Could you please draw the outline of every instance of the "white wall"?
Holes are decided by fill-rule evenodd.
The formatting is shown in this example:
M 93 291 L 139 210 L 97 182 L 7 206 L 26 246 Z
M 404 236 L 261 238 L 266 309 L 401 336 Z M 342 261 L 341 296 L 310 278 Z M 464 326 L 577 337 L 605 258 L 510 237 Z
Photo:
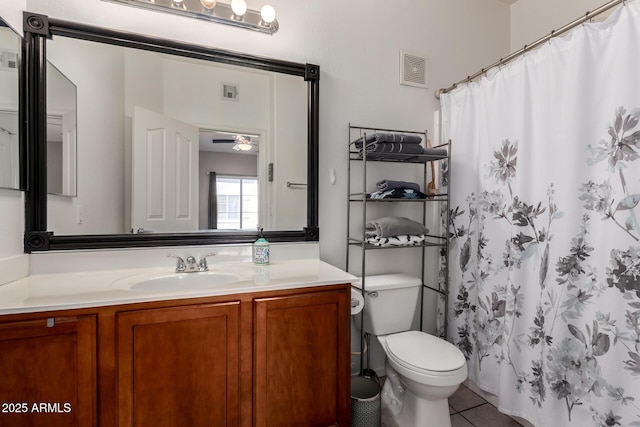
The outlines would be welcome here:
M 23 253 L 24 212 L 24 200 L 22 191 L 13 190 L 0 189 L 0 237 L 0 259 L 17 255 Z
M 274 87 L 273 108 L 274 113 L 271 139 L 273 143 L 269 146 L 273 149 L 269 156 L 274 165 L 274 180 L 268 183 L 269 199 L 270 203 L 269 210 L 271 228 L 279 230 L 300 230 L 306 226 L 307 214 L 307 192 L 304 186 L 295 186 L 287 187 L 287 182 L 305 184 L 307 180 L 307 164 L 298 160 L 307 158 L 307 110 L 298 107 L 307 104 L 307 84 L 302 79 L 287 75 L 276 75 L 273 82 Z M 291 161 L 292 157 L 298 161 Z M 267 175 L 265 171 L 261 176 Z
M 516 51 L 522 48 L 525 44 L 529 44 L 584 15 L 588 11 L 592 11 L 607 2 L 603 0 L 519 0 L 511 6 L 511 51 Z
M 48 229 L 59 235 L 76 234 L 110 234 L 115 230 L 124 231 L 124 199 L 123 195 L 125 174 L 124 160 L 124 148 L 125 126 L 124 115 L 125 101 L 124 54 L 119 48 L 103 44 L 99 50 L 90 42 L 67 38 L 59 38 L 51 41 L 47 48 L 48 57 L 55 66 L 77 86 L 77 197 L 48 195 Z M 83 211 L 82 224 L 78 219 L 78 209 Z M 105 107 L 100 109 L 92 108 L 97 105 Z M 96 86 L 95 81 L 103 82 Z

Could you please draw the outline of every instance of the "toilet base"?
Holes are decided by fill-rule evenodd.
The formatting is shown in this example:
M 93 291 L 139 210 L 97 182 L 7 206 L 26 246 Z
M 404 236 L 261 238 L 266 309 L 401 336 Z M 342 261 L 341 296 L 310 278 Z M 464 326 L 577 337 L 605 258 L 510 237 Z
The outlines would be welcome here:
M 387 377 L 382 392 L 382 427 L 405 427 L 426 426 L 451 427 L 448 400 L 447 398 L 439 398 L 432 400 L 421 398 L 409 391 L 405 387 L 400 381 L 399 375 L 387 364 L 386 369 Z M 456 385 L 451 392 L 452 394 L 457 387 Z

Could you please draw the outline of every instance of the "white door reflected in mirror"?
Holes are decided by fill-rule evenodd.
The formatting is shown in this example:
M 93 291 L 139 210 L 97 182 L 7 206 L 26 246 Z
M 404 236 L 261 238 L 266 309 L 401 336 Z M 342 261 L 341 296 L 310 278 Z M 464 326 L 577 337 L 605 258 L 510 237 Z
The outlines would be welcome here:
M 135 106 L 133 124 L 132 189 L 132 230 L 142 229 L 157 232 L 194 231 L 198 230 L 198 128 L 164 115 Z

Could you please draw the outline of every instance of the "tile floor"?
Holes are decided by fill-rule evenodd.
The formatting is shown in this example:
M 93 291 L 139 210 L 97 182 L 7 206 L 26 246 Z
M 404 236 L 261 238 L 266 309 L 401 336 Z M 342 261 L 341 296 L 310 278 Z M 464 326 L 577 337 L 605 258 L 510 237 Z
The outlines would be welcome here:
M 490 403 L 464 385 L 460 385 L 459 389 L 449 398 L 449 402 L 452 427 L 519 427 L 523 425 L 506 415 L 501 413 Z
M 457 391 L 448 399 L 452 427 L 523 427 L 523 425 L 507 415 L 500 412 L 492 404 L 463 384 L 461 384 Z M 385 383 L 386 377 L 381 377 L 377 380 L 381 386 Z

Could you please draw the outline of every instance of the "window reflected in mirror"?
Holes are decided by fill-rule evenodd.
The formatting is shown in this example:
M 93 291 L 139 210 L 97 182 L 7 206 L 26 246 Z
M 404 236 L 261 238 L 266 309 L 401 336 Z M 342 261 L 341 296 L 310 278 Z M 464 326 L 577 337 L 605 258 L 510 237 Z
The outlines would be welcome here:
M 211 223 L 215 229 L 257 229 L 259 224 L 258 221 L 258 182 L 257 177 L 246 177 L 218 176 L 216 182 L 217 191 L 216 203 L 216 207 L 211 209 L 215 210 L 217 221 Z

